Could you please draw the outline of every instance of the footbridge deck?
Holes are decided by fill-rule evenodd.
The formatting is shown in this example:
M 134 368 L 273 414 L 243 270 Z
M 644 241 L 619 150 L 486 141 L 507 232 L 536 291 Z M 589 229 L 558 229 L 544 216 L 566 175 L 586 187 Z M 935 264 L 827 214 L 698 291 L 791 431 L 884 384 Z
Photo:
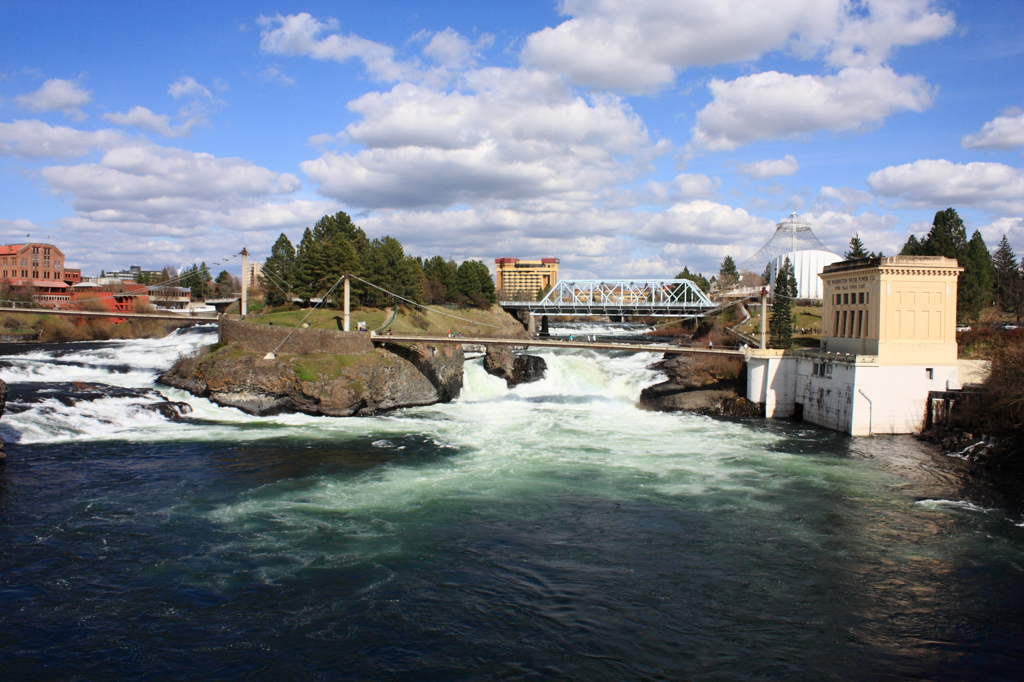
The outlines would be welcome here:
M 592 342 L 571 340 L 527 339 L 484 337 L 456 337 L 400 334 L 391 335 L 373 335 L 372 343 L 379 345 L 390 343 L 436 343 L 459 344 L 488 346 L 493 345 L 502 345 L 519 347 L 562 348 L 591 349 L 591 350 L 669 354 L 679 354 L 688 353 L 743 357 L 744 353 L 739 350 L 681 346 L 675 345 L 601 341 Z

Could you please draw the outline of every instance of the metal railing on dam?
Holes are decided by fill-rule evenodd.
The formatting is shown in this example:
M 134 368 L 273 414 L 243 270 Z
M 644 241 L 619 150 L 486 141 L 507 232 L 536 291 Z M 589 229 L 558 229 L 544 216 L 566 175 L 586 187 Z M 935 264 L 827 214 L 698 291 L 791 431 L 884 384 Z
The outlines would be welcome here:
M 743 357 L 743 350 L 697 347 L 662 344 L 630 343 L 626 342 L 529 339 L 486 337 L 460 337 L 402 334 L 391 335 L 371 335 L 371 341 L 378 346 L 389 343 L 442 343 L 486 346 L 493 345 L 502 345 L 519 347 L 562 348 L 587 349 L 607 351 L 680 354 L 688 353 Z

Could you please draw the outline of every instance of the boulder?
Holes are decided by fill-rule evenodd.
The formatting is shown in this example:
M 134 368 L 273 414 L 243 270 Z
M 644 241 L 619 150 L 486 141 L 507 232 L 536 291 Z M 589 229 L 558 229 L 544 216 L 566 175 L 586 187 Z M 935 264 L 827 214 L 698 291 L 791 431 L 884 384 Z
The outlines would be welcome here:
M 505 380 L 508 388 L 513 388 L 518 385 L 538 381 L 544 378 L 546 370 L 546 363 L 543 358 L 526 354 L 514 355 L 511 349 L 505 345 L 490 345 L 484 358 L 483 367 L 487 373 Z

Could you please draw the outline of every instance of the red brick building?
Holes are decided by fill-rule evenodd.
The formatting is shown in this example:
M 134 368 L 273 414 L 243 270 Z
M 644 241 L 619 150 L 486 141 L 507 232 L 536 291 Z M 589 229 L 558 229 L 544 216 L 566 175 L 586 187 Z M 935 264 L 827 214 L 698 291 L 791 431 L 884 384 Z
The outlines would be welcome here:
M 57 304 L 71 300 L 69 292 L 70 284 L 65 281 L 64 254 L 56 247 L 50 244 L 36 243 L 26 243 L 0 246 L 0 280 L 10 288 L 32 294 L 34 300 L 44 304 Z

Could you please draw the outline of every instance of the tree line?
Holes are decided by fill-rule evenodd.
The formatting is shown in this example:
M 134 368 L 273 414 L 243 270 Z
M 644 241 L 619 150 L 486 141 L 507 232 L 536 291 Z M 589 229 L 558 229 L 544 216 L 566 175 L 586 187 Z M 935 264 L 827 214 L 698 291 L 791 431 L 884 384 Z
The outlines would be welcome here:
M 307 227 L 297 248 L 284 233 L 279 236 L 262 268 L 262 278 L 268 306 L 287 304 L 298 298 L 306 306 L 313 299 L 324 299 L 324 305 L 341 305 L 344 287 L 338 282 L 347 271 L 359 279 L 350 279 L 351 298 L 358 304 L 373 307 L 394 303 L 391 293 L 417 303 L 449 304 L 487 308 L 497 301 L 494 283 L 489 270 L 483 262 L 471 260 L 458 264 L 439 255 L 428 259 L 406 255 L 402 244 L 395 238 L 387 236 L 371 240 L 344 212 L 322 217 L 311 229 Z

